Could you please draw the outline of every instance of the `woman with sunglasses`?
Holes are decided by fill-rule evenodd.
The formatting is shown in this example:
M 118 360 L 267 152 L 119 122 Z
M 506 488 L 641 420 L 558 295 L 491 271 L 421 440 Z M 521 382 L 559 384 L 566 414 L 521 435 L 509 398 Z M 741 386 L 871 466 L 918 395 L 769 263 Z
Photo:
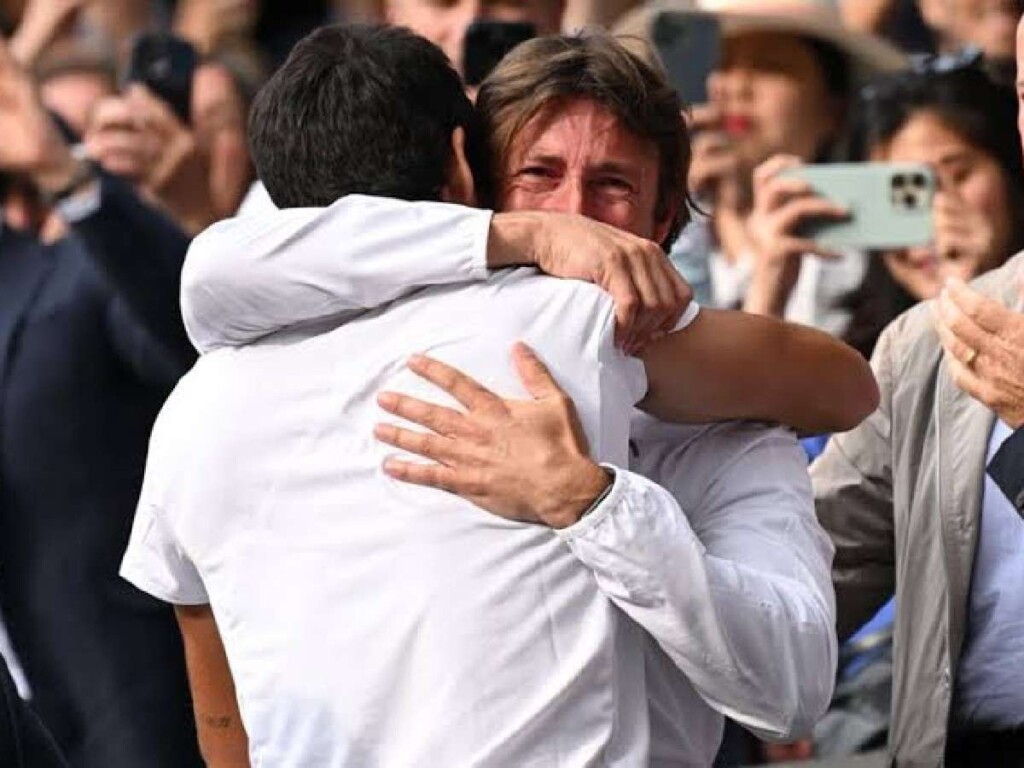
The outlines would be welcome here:
M 1015 131 L 1016 99 L 1012 90 L 993 81 L 986 72 L 980 53 L 970 51 L 957 55 L 916 59 L 910 71 L 880 80 L 863 90 L 858 133 L 864 160 L 927 164 L 934 169 L 939 189 L 934 199 L 934 242 L 924 247 L 887 251 L 870 260 L 863 285 L 840 302 L 853 315 L 845 336 L 848 341 L 869 356 L 880 331 L 896 316 L 916 302 L 936 297 L 949 277 L 966 281 L 999 266 L 1024 245 L 1024 168 Z M 806 185 L 781 176 L 783 170 L 800 164 L 798 158 L 778 156 L 761 166 L 755 174 L 755 202 L 748 228 L 756 257 L 752 280 L 743 304 L 749 312 L 781 315 L 799 274 L 811 258 L 833 257 L 796 233 L 808 220 L 844 216 L 844 212 L 812 194 Z

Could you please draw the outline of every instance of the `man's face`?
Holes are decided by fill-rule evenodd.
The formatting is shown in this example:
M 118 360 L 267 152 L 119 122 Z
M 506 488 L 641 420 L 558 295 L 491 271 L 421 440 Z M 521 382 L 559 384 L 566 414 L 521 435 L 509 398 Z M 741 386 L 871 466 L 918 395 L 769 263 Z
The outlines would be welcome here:
M 498 185 L 498 208 L 504 210 L 540 210 L 583 215 L 657 242 L 666 237 L 671 221 L 671 216 L 656 216 L 659 173 L 659 155 L 656 147 L 625 129 L 609 110 L 586 98 L 551 105 L 542 110 L 514 137 Z
M 440 47 L 450 59 L 459 73 L 463 73 L 463 47 L 467 29 L 474 20 L 489 20 L 509 22 L 526 22 L 535 25 L 538 35 L 556 34 L 559 30 L 564 7 L 564 0 L 386 0 L 385 12 L 388 23 L 406 27 Z

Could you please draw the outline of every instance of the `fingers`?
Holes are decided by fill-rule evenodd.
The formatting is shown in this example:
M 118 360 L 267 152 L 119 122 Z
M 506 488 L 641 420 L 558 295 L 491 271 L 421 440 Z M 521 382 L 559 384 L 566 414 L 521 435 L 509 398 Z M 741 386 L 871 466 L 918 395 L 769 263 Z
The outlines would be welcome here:
M 959 307 L 948 290 L 944 290 L 940 295 L 936 303 L 936 308 L 940 327 L 945 329 L 967 347 L 980 353 L 984 347 L 988 345 L 989 334 Z
M 941 343 L 948 355 L 960 362 L 965 367 L 969 367 L 976 362 L 978 351 L 970 346 L 953 332 L 941 318 L 937 316 L 936 328 Z M 937 304 L 933 312 L 938 313 Z
M 383 392 L 378 395 L 377 402 L 384 411 L 431 430 L 443 436 L 467 435 L 469 431 L 464 415 L 454 410 L 412 397 L 391 392 Z
M 415 355 L 409 360 L 408 367 L 419 376 L 441 388 L 470 410 L 494 410 L 503 408 L 503 401 L 473 379 L 454 368 L 424 355 Z
M 798 167 L 803 165 L 803 161 L 798 157 L 791 155 L 780 154 L 774 156 L 762 163 L 754 169 L 753 180 L 755 188 L 768 182 L 777 176 L 783 171 L 792 168 Z
M 1011 311 L 999 303 L 978 293 L 959 280 L 951 279 L 947 283 L 943 293 L 948 299 L 947 308 L 954 307 L 975 326 L 991 333 L 997 333 L 1005 326 Z
M 721 122 L 721 112 L 719 108 L 712 104 L 693 105 L 688 112 L 687 126 L 691 133 L 710 130 L 718 128 Z
M 379 441 L 412 454 L 446 465 L 451 465 L 458 461 L 459 455 L 455 442 L 448 438 L 433 434 L 411 430 L 391 424 L 377 424 L 374 429 L 374 435 Z
M 404 461 L 394 458 L 387 458 L 383 465 L 384 472 L 389 476 L 397 480 L 407 483 L 434 488 L 454 493 L 457 485 L 455 469 L 436 464 L 420 464 Z
M 777 231 L 782 232 L 791 232 L 800 225 L 812 219 L 820 219 L 841 220 L 847 216 L 847 212 L 842 208 L 829 201 L 819 197 L 805 197 L 792 200 L 778 211 L 778 218 Z
M 564 391 L 560 388 L 547 367 L 529 346 L 521 342 L 517 342 L 513 347 L 513 359 L 519 378 L 530 395 L 537 400 L 546 397 L 565 395 Z

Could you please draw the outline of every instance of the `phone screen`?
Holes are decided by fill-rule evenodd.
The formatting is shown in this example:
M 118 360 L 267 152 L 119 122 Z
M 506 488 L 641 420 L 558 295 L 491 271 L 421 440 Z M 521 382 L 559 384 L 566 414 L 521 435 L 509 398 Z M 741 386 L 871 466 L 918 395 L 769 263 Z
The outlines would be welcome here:
M 652 38 L 656 50 L 670 81 L 686 106 L 708 102 L 708 79 L 719 63 L 720 51 L 720 24 L 714 16 L 666 11 L 658 14 L 653 23 Z
M 193 75 L 198 65 L 198 55 L 190 43 L 173 35 L 162 33 L 144 33 L 135 40 L 124 79 L 126 83 L 137 82 L 143 84 L 157 96 L 170 105 L 179 118 L 188 124 L 190 120 Z

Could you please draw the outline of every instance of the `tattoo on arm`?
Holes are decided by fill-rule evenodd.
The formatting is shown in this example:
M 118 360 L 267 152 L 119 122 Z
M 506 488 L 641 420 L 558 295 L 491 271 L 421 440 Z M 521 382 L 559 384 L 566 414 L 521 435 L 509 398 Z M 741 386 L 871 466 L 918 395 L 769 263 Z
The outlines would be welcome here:
M 227 729 L 233 727 L 235 723 L 234 719 L 231 715 L 213 714 L 201 712 L 197 712 L 196 717 L 200 726 L 212 729 L 219 730 Z

